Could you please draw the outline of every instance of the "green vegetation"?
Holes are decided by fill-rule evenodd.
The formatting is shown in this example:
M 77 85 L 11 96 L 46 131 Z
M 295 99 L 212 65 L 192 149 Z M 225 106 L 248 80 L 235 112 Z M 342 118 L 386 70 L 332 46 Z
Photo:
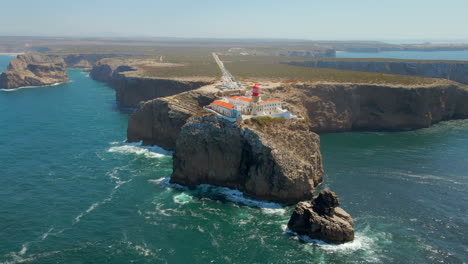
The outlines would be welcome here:
M 264 80 L 286 82 L 326 82 L 349 83 L 389 84 L 390 85 L 424 85 L 433 84 L 442 80 L 440 79 L 428 78 L 422 77 L 366 72 L 305 67 L 289 65 L 283 63 L 290 61 L 297 61 L 314 60 L 294 57 L 266 56 L 222 56 L 221 58 L 224 62 L 226 67 L 236 78 L 246 81 L 259 81 Z
M 261 127 L 264 127 L 273 124 L 283 123 L 286 122 L 286 119 L 278 117 L 274 117 L 264 116 L 262 117 L 255 117 L 248 119 L 244 120 L 244 123 L 248 125 L 253 125 Z

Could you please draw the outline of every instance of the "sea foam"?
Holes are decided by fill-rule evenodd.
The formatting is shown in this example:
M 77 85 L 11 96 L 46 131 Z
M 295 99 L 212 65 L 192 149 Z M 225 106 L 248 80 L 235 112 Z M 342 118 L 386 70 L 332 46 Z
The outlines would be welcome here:
M 177 184 L 170 183 L 170 177 L 166 177 L 154 180 L 150 180 L 150 182 L 156 183 L 167 187 L 189 192 L 190 193 L 198 193 L 204 196 L 213 196 L 223 198 L 234 203 L 247 206 L 260 208 L 263 213 L 270 214 L 276 214 L 283 215 L 286 211 L 281 204 L 276 203 L 272 202 L 268 202 L 257 200 L 251 198 L 245 197 L 243 193 L 238 190 L 233 189 L 225 187 L 216 186 L 207 184 L 201 184 L 197 186 L 194 190 L 189 191 L 187 187 Z
M 157 146 L 142 146 L 142 141 L 135 143 L 122 143 L 122 145 L 118 146 L 114 146 L 109 148 L 108 151 L 109 152 L 125 154 L 134 154 L 143 156 L 147 158 L 159 158 L 170 155 L 173 153 L 170 151 L 164 150 L 164 149 Z M 114 142 L 111 142 L 112 145 L 115 145 Z

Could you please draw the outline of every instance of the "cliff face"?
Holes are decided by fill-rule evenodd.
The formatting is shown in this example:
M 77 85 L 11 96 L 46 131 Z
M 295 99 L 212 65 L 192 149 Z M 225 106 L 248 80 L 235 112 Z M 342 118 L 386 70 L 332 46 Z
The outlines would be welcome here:
M 260 199 L 282 202 L 294 202 L 312 198 L 314 189 L 322 180 L 323 172 L 321 156 L 319 149 L 319 137 L 308 129 L 307 125 L 301 122 L 292 120 L 260 126 L 256 125 L 241 125 L 211 116 L 191 117 L 182 128 L 176 142 L 176 146 L 173 158 L 174 170 L 170 182 L 192 186 L 200 184 L 211 184 L 239 189 L 249 196 Z
M 401 130 L 423 128 L 444 120 L 463 118 L 468 118 L 468 92 L 464 86 L 447 81 L 447 84 L 413 88 L 378 85 L 340 84 L 301 84 L 285 85 L 273 90 L 263 90 L 270 95 L 283 99 L 287 107 L 307 119 L 312 130 L 316 132 L 331 132 L 355 130 Z
M 419 76 L 437 78 L 442 78 L 466 84 L 468 84 L 468 63 L 426 62 L 416 62 L 384 61 L 355 61 L 345 60 L 341 61 L 337 60 L 315 60 L 317 61 L 294 62 L 290 62 L 291 65 L 320 68 L 330 68 L 335 69 L 384 73 Z
M 23 54 L 25 55 L 20 55 L 15 59 L 11 61 L 6 71 L 0 75 L 0 88 L 9 89 L 27 86 L 36 86 L 49 85 L 62 82 L 65 82 L 69 80 L 66 70 L 66 65 L 63 59 L 54 57 L 36 54 Z
M 115 57 L 126 56 L 127 55 L 119 54 L 69 54 L 65 55 L 53 55 L 59 58 L 63 58 L 68 68 L 83 68 L 88 69 L 92 68 L 95 63 L 100 60 L 104 58 L 110 58 Z
M 212 102 L 215 98 L 213 94 L 209 93 L 204 93 L 200 91 L 189 91 L 177 95 L 161 98 L 153 99 L 142 104 L 131 116 L 129 120 L 127 132 L 127 142 L 134 142 L 142 141 L 146 145 L 157 145 L 166 149 L 171 150 L 175 150 L 176 140 L 182 127 L 188 118 L 202 109 L 202 107 Z
M 141 101 L 142 102 L 161 97 L 169 96 L 196 89 L 212 83 L 209 81 L 185 81 L 172 79 L 156 78 L 147 78 L 135 76 L 127 73 L 132 72 L 136 72 L 137 68 L 130 65 L 121 64 L 110 61 L 103 60 L 98 62 L 93 68 L 90 73 L 90 75 L 93 79 L 107 83 L 116 90 L 116 99 L 121 106 L 126 107 L 137 107 Z

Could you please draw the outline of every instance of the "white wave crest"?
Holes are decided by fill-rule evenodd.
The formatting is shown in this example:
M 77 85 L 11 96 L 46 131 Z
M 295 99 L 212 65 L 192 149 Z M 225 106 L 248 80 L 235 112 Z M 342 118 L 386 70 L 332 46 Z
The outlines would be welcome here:
M 132 154 L 141 155 L 147 158 L 160 158 L 166 156 L 171 155 L 172 152 L 163 149 L 157 146 L 142 146 L 142 142 L 137 142 L 139 143 L 123 143 L 123 145 L 110 147 L 107 152 L 119 153 L 124 154 Z M 110 143 L 114 145 L 114 142 Z
M 323 240 L 313 239 L 306 235 L 300 235 L 292 231 L 288 228 L 286 224 L 282 224 L 281 229 L 286 233 L 293 235 L 295 239 L 298 239 L 306 243 L 308 247 L 317 247 L 322 250 L 328 253 L 340 252 L 345 253 L 352 253 L 358 251 L 365 251 L 367 256 L 367 260 L 373 262 L 379 262 L 379 259 L 375 251 L 379 238 L 380 234 L 369 235 L 372 234 L 367 226 L 363 231 L 355 233 L 355 238 L 353 241 L 342 244 L 333 244 L 322 241 Z
M 133 180 L 131 179 L 127 181 L 119 181 L 114 187 L 114 188 L 108 197 L 98 202 L 93 203 L 90 207 L 83 212 L 81 213 L 77 216 L 74 219 L 73 225 L 74 225 L 80 222 L 81 218 L 90 213 L 100 206 L 112 200 L 114 195 L 119 188 L 124 184 L 128 183 L 129 182 Z
M 192 201 L 192 196 L 188 195 L 184 193 L 181 193 L 173 197 L 173 201 L 176 203 L 181 204 L 186 204 Z
M 232 189 L 225 187 L 216 186 L 207 184 L 202 184 L 197 186 L 193 192 L 200 192 L 203 194 L 213 194 L 216 196 L 221 196 L 225 199 L 234 203 L 248 206 L 252 207 L 256 207 L 261 209 L 263 213 L 270 214 L 275 214 L 284 215 L 286 211 L 283 206 L 277 203 L 272 202 L 268 202 L 257 200 L 251 198 L 245 197 L 243 193 L 238 190 Z M 177 184 L 170 183 L 170 177 L 166 177 L 150 181 L 167 187 L 185 191 L 189 189 L 181 185 Z
M 7 92 L 12 92 L 17 91 L 22 89 L 39 88 L 44 87 L 48 87 L 59 86 L 57 85 L 68 83 L 73 81 L 66 81 L 68 82 L 64 82 L 54 83 L 49 85 L 35 86 L 27 86 L 15 88 L 10 89 L 2 88 L 0 86 L 0 91 Z

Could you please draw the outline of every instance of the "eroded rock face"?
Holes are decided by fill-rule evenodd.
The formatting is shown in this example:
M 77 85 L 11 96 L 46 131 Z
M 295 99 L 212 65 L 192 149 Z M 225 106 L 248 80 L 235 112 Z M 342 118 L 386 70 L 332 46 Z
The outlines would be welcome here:
M 66 69 L 66 65 L 63 59 L 55 57 L 37 54 L 23 54 L 25 55 L 20 55 L 15 59 L 11 61 L 6 71 L 0 75 L 0 88 L 9 89 L 27 86 L 38 86 L 49 85 L 57 83 L 69 81 Z
M 311 201 L 307 201 L 298 203 L 288 223 L 288 229 L 301 235 L 306 235 L 313 239 L 318 239 L 330 243 L 340 244 L 354 240 L 354 223 L 352 217 L 345 211 L 339 207 L 339 200 L 337 196 L 333 191 L 325 190 L 320 192 L 318 196 Z
M 312 198 L 314 189 L 322 180 L 323 174 L 322 161 L 319 146 L 319 137 L 308 129 L 307 125 L 299 121 L 287 120 L 283 122 L 262 126 L 250 125 L 239 125 L 213 116 L 191 117 L 183 127 L 176 142 L 176 146 L 173 158 L 174 170 L 170 182 L 192 186 L 200 184 L 210 184 L 239 189 L 247 195 L 258 199 L 290 203 Z
M 201 110 L 203 106 L 207 105 L 212 102 L 215 98 L 213 94 L 209 94 L 196 91 L 187 92 L 172 96 L 154 99 L 141 104 L 139 108 L 133 113 L 129 119 L 127 133 L 127 142 L 137 142 L 142 141 L 146 145 L 157 145 L 168 150 L 174 150 L 176 145 L 176 141 L 182 127 L 186 122 L 189 117 Z
M 355 130 L 402 130 L 424 128 L 441 121 L 462 118 L 468 118 L 468 92 L 465 87 L 459 84 L 447 81 L 447 84 L 416 87 L 397 87 L 381 85 L 361 84 L 299 84 L 287 85 L 264 92 L 275 98 L 281 98 L 287 107 L 295 113 L 305 117 L 308 121 L 311 129 L 316 132 L 335 132 Z
M 140 103 L 148 101 L 157 98 L 166 97 L 189 91 L 194 90 L 206 85 L 212 84 L 212 81 L 192 80 L 185 80 L 165 78 L 148 78 L 140 76 L 138 66 L 134 65 L 136 62 L 129 58 L 127 65 L 124 58 L 111 58 L 98 61 L 91 71 L 90 76 L 95 80 L 107 83 L 116 90 L 116 99 L 120 106 L 132 108 L 138 107 Z
M 374 61 L 328 60 L 313 60 L 315 61 L 297 62 L 292 62 L 289 64 L 300 66 L 320 68 L 328 68 L 346 70 L 373 72 L 406 75 L 419 76 L 435 78 L 442 78 L 459 82 L 464 84 L 468 84 L 468 63 L 437 62 L 393 61 Z

